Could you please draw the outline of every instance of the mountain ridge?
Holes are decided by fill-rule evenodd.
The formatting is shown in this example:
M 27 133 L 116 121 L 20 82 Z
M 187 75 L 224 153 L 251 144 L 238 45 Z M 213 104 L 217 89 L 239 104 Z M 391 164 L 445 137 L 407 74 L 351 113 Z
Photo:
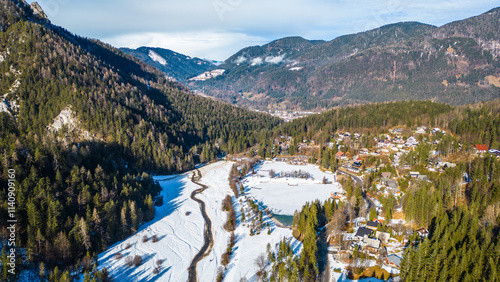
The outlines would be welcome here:
M 372 102 L 414 99 L 432 99 L 453 104 L 462 104 L 490 100 L 500 97 L 497 80 L 500 76 L 500 38 L 498 34 L 500 18 L 500 7 L 477 16 L 443 25 L 439 27 L 417 22 L 406 22 L 391 24 L 367 31 L 338 37 L 329 41 L 320 41 L 313 43 L 300 37 L 291 37 L 275 40 L 261 46 L 246 47 L 231 56 L 217 68 L 226 70 L 223 75 L 204 81 L 190 82 L 188 86 L 211 96 L 246 107 L 260 109 L 309 109 L 323 110 L 334 106 Z
M 215 63 L 205 60 L 194 57 L 194 58 L 181 54 L 171 50 L 157 47 L 149 47 L 143 46 L 135 49 L 125 48 L 120 48 L 120 50 L 127 54 L 134 56 L 143 62 L 155 67 L 170 77 L 177 80 L 185 80 L 211 69 L 215 67 Z

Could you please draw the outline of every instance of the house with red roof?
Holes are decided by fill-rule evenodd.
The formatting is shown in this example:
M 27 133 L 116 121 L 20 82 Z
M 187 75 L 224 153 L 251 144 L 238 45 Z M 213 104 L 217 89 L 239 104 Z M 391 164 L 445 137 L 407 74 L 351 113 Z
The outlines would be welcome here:
M 482 154 L 487 152 L 488 149 L 486 145 L 484 144 L 475 144 L 476 153 L 478 154 Z

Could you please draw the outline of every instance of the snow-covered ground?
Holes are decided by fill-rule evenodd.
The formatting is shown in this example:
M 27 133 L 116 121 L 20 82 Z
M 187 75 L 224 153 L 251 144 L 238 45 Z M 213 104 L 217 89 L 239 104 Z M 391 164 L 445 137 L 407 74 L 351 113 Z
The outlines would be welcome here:
M 384 282 L 384 280 L 373 278 L 365 278 L 357 280 L 352 280 L 347 278 L 347 271 L 344 269 L 349 265 L 336 260 L 330 253 L 328 257 L 330 265 L 331 281 L 340 282 L 349 282 L 353 281 L 366 282 Z M 399 269 L 390 267 L 385 265 L 381 267 L 391 274 L 399 274 Z M 367 267 L 371 267 L 376 265 L 376 261 L 370 260 L 365 262 Z M 334 271 L 334 269 L 341 269 L 340 273 Z
M 187 270 L 192 260 L 203 244 L 204 221 L 202 217 L 198 203 L 190 199 L 191 192 L 199 188 L 199 186 L 191 182 L 192 171 L 176 176 L 159 176 L 155 177 L 163 188 L 161 193 L 164 198 L 164 204 L 156 209 L 156 217 L 142 226 L 136 234 L 121 242 L 117 243 L 98 256 L 99 269 L 106 267 L 112 277 L 117 281 L 149 281 L 158 279 L 160 281 L 185 281 L 189 278 Z M 126 266 L 127 255 L 133 257 L 140 254 L 143 261 L 142 265 L 135 267 Z M 144 243 L 142 239 L 144 235 L 150 237 L 156 234 L 160 240 L 154 244 L 151 239 Z M 154 267 L 158 259 L 163 260 L 159 274 L 153 274 Z M 124 256 L 118 260 L 113 257 L 118 252 Z M 125 249 L 129 243 L 131 247 Z
M 329 172 L 322 172 L 316 165 L 294 165 L 282 162 L 267 161 L 255 168 L 256 174 L 246 177 L 243 183 L 248 193 L 257 200 L 265 205 L 276 214 L 294 215 L 295 210 L 300 210 L 306 202 L 312 202 L 317 199 L 324 201 L 330 197 L 332 192 L 338 192 L 342 189 L 340 184 L 336 180 L 335 175 Z M 296 171 L 306 172 L 311 174 L 312 178 L 308 179 L 277 177 L 270 178 L 269 171 L 273 169 L 276 173 Z M 321 184 L 324 176 L 330 184 Z
M 190 198 L 191 192 L 201 187 L 191 182 L 192 171 L 174 176 L 155 176 L 163 188 L 161 193 L 164 198 L 164 205 L 157 208 L 155 219 L 143 225 L 136 234 L 121 242 L 117 243 L 99 255 L 99 269 L 106 267 L 113 278 L 117 281 L 186 281 L 188 277 L 188 268 L 192 260 L 203 244 L 204 221 L 198 204 Z M 254 280 L 257 269 L 255 261 L 260 254 L 265 253 L 268 242 L 273 248 L 284 236 L 290 240 L 294 249 L 298 254 L 302 244 L 293 238 L 291 229 L 283 228 L 278 228 L 268 216 L 264 215 L 264 222 L 269 223 L 272 233 L 268 236 L 266 227 L 259 235 L 250 236 L 250 228 L 241 224 L 241 206 L 248 208 L 243 196 L 237 200 L 230 189 L 228 180 L 229 172 L 233 163 L 229 162 L 219 162 L 200 168 L 202 176 L 200 182 L 210 187 L 196 196 L 206 203 L 207 212 L 212 222 L 212 229 L 214 240 L 213 248 L 209 255 L 200 261 L 197 268 L 198 276 L 200 281 L 215 281 L 217 270 L 221 265 L 221 257 L 227 248 L 230 233 L 224 230 L 223 226 L 227 219 L 227 213 L 222 211 L 222 201 L 226 195 L 232 195 L 238 222 L 235 232 L 236 241 L 224 281 L 239 281 L 244 276 L 250 281 Z M 144 261 L 139 267 L 130 267 L 126 265 L 126 258 L 140 255 Z M 151 239 L 146 242 L 141 241 L 145 234 L 150 238 L 155 234 L 159 237 L 159 242 L 153 243 Z M 163 260 L 159 274 L 153 274 L 154 267 L 158 259 Z M 117 259 L 113 256 L 117 253 L 121 253 L 124 257 Z M 241 198 L 243 203 L 238 202 Z M 125 249 L 129 243 L 130 247 Z
M 227 212 L 222 211 L 222 201 L 226 195 L 234 195 L 229 186 L 228 176 L 233 163 L 231 162 L 218 162 L 214 164 L 200 168 L 202 176 L 200 182 L 210 187 L 201 194 L 197 196 L 198 199 L 203 200 L 206 204 L 207 213 L 212 222 L 212 232 L 214 240 L 214 245 L 211 253 L 198 263 L 197 269 L 199 281 L 215 281 L 218 267 L 221 267 L 221 256 L 226 251 L 230 235 L 223 227 L 227 220 Z
M 225 69 L 213 69 L 215 70 L 208 71 L 201 74 L 195 77 L 188 79 L 191 80 L 198 81 L 202 81 L 217 77 L 218 76 L 222 75 L 225 71 Z
M 247 223 L 251 221 L 246 217 L 245 227 L 241 221 L 241 208 L 243 207 L 246 213 L 249 209 L 248 205 L 244 200 L 244 196 L 240 196 L 237 201 L 233 201 L 237 217 L 238 223 L 235 233 L 236 241 L 228 268 L 225 274 L 224 281 L 240 281 L 243 277 L 250 281 L 256 281 L 256 273 L 258 270 L 255 261 L 260 254 L 266 254 L 267 245 L 270 244 L 273 251 L 276 247 L 276 244 L 280 242 L 285 236 L 290 243 L 295 254 L 299 253 L 303 244 L 294 238 L 291 229 L 278 227 L 264 212 L 263 219 L 264 224 L 270 223 L 271 234 L 269 236 L 265 227 L 261 233 L 250 236 L 250 228 Z M 238 202 L 242 199 L 242 203 Z

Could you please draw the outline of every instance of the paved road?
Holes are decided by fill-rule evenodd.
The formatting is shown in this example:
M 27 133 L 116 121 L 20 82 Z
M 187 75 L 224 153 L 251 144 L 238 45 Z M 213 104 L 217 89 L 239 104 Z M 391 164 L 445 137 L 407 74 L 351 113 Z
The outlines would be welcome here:
M 376 207 L 375 203 L 370 199 L 372 198 L 367 197 L 366 193 L 364 192 L 363 185 L 363 180 L 359 177 L 356 175 L 346 171 L 338 170 L 336 171 L 339 172 L 339 173 L 351 176 L 360 186 L 361 187 L 363 192 L 362 194 L 365 201 L 367 202 L 368 206 L 366 217 L 368 218 L 369 217 L 369 213 L 372 207 Z
M 332 233 L 333 227 L 330 221 L 320 233 L 317 240 L 318 250 L 318 261 L 319 275 L 316 281 L 321 282 L 329 282 L 331 276 L 329 263 L 328 258 L 328 252 L 329 242 L 327 241 L 328 235 Z
M 199 176 L 195 177 L 195 173 L 193 173 L 192 182 L 202 187 L 202 188 L 193 191 L 190 197 L 200 205 L 200 209 L 203 217 L 205 221 L 204 238 L 204 244 L 196 256 L 195 256 L 188 269 L 189 271 L 189 275 L 188 282 L 198 282 L 196 267 L 197 267 L 197 263 L 211 252 L 214 242 L 212 232 L 212 223 L 206 212 L 206 208 L 204 202 L 195 197 L 196 195 L 201 193 L 209 187 L 198 182 L 202 176 L 200 171 L 196 170 Z

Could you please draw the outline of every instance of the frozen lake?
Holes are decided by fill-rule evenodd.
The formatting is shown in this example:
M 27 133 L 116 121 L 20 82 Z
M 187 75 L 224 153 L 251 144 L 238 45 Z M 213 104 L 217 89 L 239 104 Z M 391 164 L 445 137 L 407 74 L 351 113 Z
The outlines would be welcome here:
M 254 175 L 249 174 L 245 179 L 243 183 L 247 192 L 254 198 L 270 209 L 273 213 L 283 215 L 292 215 L 297 210 L 301 209 L 306 202 L 312 202 L 316 200 L 325 201 L 330 197 L 332 192 L 338 192 L 342 189 L 339 183 L 337 183 L 335 175 L 330 172 L 322 172 L 317 165 L 293 165 L 282 162 L 266 161 L 256 167 Z M 275 172 L 276 176 L 271 177 L 270 172 L 271 170 Z M 324 177 L 329 184 L 322 184 Z M 298 177 L 299 174 L 308 178 L 302 178 Z

